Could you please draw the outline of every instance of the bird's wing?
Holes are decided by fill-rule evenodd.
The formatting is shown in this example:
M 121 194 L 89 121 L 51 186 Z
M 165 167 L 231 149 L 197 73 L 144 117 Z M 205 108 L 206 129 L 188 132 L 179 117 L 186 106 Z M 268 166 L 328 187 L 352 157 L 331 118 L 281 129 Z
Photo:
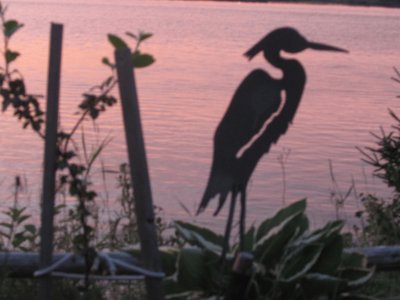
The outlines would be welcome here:
M 280 82 L 274 79 L 262 70 L 258 69 L 251 72 L 242 82 L 237 89 L 228 108 L 224 117 L 217 128 L 215 139 L 215 148 L 217 149 L 220 143 L 224 152 L 231 150 L 236 153 L 260 131 L 266 121 L 270 119 L 272 115 L 278 111 L 281 103 L 281 90 Z
M 262 128 L 265 122 L 279 109 L 281 101 L 280 93 L 281 89 L 279 81 L 273 79 L 264 71 L 258 69 L 251 72 L 242 82 L 237 89 L 227 110 L 216 131 L 214 139 L 214 152 L 212 165 L 208 184 L 198 210 L 199 213 L 204 210 L 210 200 L 219 194 L 219 203 L 217 211 L 222 207 L 228 194 L 232 191 L 233 187 L 240 187 L 245 185 L 241 180 L 241 167 L 237 157 L 238 153 Z

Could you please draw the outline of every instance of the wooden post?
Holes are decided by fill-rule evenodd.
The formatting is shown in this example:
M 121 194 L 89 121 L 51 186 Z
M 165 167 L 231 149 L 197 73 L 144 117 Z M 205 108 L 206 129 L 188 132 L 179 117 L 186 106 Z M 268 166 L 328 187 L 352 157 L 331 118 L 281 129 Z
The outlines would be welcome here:
M 228 288 L 224 300 L 242 300 L 246 298 L 247 287 L 251 276 L 252 266 L 253 268 L 254 255 L 248 252 L 240 252 L 236 257 L 232 268 L 232 272 L 228 284 Z
M 146 157 L 144 140 L 142 131 L 139 106 L 135 83 L 133 68 L 131 57 L 131 51 L 127 48 L 116 49 L 115 54 L 120 93 L 129 159 L 131 176 L 133 187 L 136 212 L 141 249 L 141 254 L 144 265 L 147 269 L 154 271 L 161 271 L 160 255 L 158 251 L 156 229 L 151 191 L 150 182 Z M 151 278 L 146 277 L 146 283 L 147 295 L 149 300 L 159 300 L 164 298 L 161 279 Z
M 54 210 L 55 184 L 57 148 L 58 110 L 60 83 L 62 41 L 63 25 L 59 24 L 51 24 L 50 53 L 48 75 L 47 100 L 45 138 L 44 161 L 42 199 L 41 221 L 40 260 L 40 268 L 44 268 L 51 264 L 52 260 L 53 244 L 53 220 Z M 41 300 L 51 300 L 51 277 L 41 279 L 39 290 L 39 295 Z

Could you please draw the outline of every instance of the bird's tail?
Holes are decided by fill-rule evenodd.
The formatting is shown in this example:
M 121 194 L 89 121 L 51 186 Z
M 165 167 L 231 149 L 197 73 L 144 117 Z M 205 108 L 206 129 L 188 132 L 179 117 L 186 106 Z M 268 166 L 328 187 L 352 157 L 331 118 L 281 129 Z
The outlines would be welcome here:
M 198 215 L 204 211 L 208 204 L 214 197 L 219 196 L 219 201 L 218 206 L 213 215 L 217 215 L 222 207 L 226 199 L 232 185 L 225 181 L 224 179 L 223 181 L 217 180 L 216 176 L 210 176 L 210 178 L 208 184 L 201 201 L 198 209 L 196 213 L 196 215 Z
M 248 58 L 250 60 L 261 51 L 262 51 L 263 48 L 262 47 L 263 40 L 261 40 L 257 43 L 246 52 L 245 51 L 244 56 Z

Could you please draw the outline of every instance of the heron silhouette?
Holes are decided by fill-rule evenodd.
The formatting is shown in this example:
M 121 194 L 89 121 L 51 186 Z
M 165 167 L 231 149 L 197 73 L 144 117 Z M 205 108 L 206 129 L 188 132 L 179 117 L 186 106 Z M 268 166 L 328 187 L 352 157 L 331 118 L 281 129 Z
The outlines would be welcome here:
M 203 212 L 212 198 L 219 197 L 219 202 L 214 215 L 217 215 L 223 206 L 229 194 L 231 194 L 231 202 L 225 232 L 225 239 L 221 257 L 225 257 L 229 242 L 236 201 L 240 194 L 240 249 L 244 251 L 244 241 L 246 206 L 246 191 L 249 180 L 257 164 L 263 155 L 268 152 L 272 144 L 277 143 L 279 137 L 285 134 L 293 120 L 302 96 L 306 80 L 305 71 L 300 62 L 294 59 L 286 59 L 279 55 L 282 50 L 289 53 L 298 53 L 306 49 L 346 52 L 346 50 L 332 46 L 308 41 L 293 28 L 286 27 L 274 30 L 268 34 L 244 54 L 250 60 L 260 52 L 263 52 L 265 59 L 273 66 L 282 70 L 283 75 L 281 79 L 274 79 L 267 73 L 260 69 L 253 70 L 242 82 L 237 89 L 225 114 L 215 131 L 213 160 L 208 183 L 196 214 Z

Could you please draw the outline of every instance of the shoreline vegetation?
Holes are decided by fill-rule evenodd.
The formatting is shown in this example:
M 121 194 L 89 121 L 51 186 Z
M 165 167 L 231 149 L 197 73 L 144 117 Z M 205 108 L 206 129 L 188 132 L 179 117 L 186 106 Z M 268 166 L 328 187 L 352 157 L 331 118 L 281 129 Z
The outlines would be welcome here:
M 236 2 L 256 2 L 261 3 L 259 2 L 270 3 L 291 3 L 312 4 L 332 4 L 354 6 L 366 6 L 383 7 L 396 8 L 400 8 L 400 0 L 210 0 L 213 1 Z

